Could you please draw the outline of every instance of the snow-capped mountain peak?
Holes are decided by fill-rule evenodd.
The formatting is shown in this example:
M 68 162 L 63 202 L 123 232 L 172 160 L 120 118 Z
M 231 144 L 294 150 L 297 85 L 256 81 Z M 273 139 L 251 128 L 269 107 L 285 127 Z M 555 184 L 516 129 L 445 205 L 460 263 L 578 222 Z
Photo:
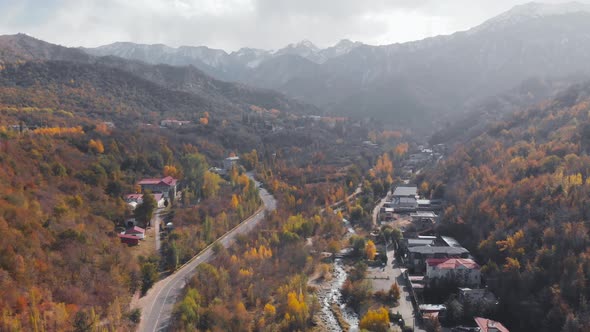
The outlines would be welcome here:
M 472 29 L 474 31 L 515 24 L 531 19 L 579 13 L 590 13 L 590 4 L 577 2 L 572 2 L 557 4 L 552 4 L 533 2 L 522 4 L 523 5 L 518 5 L 507 11 L 485 22 L 481 25 Z

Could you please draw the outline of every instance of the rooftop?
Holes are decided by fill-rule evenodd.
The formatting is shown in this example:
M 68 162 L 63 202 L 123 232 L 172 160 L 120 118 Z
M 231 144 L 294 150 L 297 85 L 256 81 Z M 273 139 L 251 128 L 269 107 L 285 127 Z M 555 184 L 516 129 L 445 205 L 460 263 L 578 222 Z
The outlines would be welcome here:
M 140 239 L 136 236 L 127 234 L 119 234 L 118 236 L 119 238 L 132 239 Z
M 446 309 L 445 305 L 441 304 L 420 304 L 419 307 L 420 311 L 427 312 L 435 312 L 440 311 Z
M 459 255 L 469 253 L 467 249 L 460 247 L 433 246 L 424 246 L 422 247 L 415 247 L 409 248 L 409 252 L 424 254 L 438 254 Z
M 393 194 L 393 196 L 416 196 L 417 194 L 417 187 L 415 186 L 397 186 Z
M 413 246 L 427 246 L 435 244 L 433 239 L 407 239 L 408 246 L 412 247 Z
M 442 241 L 447 245 L 450 247 L 461 247 L 461 244 L 455 239 L 454 238 L 445 236 L 441 236 Z
M 166 176 L 168 177 L 160 178 L 153 178 L 143 179 L 137 183 L 140 185 L 157 185 L 161 184 L 163 185 L 172 186 L 176 185 L 177 181 L 178 180 L 173 178 L 170 176 Z
M 430 211 L 419 211 L 415 213 L 411 213 L 410 216 L 414 218 L 436 218 L 437 216 L 434 212 Z
M 447 258 L 432 258 L 426 260 L 427 265 L 433 267 L 440 269 L 456 269 L 460 268 L 473 269 L 479 269 L 479 265 L 471 259 Z
M 480 317 L 475 317 L 474 320 L 481 330 L 481 332 L 509 332 L 509 330 L 500 323 L 492 320 Z
M 136 226 L 133 227 L 126 230 L 126 233 L 133 233 L 137 234 L 138 233 L 145 233 L 145 230 L 143 228 Z

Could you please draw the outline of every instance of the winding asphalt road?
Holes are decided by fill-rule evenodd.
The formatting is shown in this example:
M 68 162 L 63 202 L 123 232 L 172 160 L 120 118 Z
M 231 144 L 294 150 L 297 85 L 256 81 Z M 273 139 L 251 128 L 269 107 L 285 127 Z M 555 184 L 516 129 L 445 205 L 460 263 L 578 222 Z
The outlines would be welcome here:
M 212 245 L 210 245 L 171 275 L 158 282 L 150 289 L 146 295 L 138 301 L 138 305 L 142 312 L 141 320 L 137 331 L 142 332 L 147 332 L 166 331 L 169 325 L 174 305 L 181 294 L 186 282 L 194 273 L 195 268 L 201 263 L 209 261 L 213 255 Z M 232 244 L 236 236 L 242 234 L 246 234 L 255 228 L 258 224 L 264 218 L 266 211 L 272 211 L 276 209 L 276 201 L 272 195 L 268 193 L 265 189 L 259 187 L 259 194 L 262 200 L 263 204 L 262 208 L 256 213 L 244 221 L 214 242 L 215 243 L 220 243 L 227 248 Z M 260 185 L 256 182 L 257 187 Z

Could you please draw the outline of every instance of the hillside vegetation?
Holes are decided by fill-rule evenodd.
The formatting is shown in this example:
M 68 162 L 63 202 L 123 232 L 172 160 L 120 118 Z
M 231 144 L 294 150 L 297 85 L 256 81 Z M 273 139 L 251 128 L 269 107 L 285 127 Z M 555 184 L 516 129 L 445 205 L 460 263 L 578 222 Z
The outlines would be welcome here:
M 432 188 L 443 184 L 449 205 L 445 210 L 442 231 L 453 235 L 475 254 L 478 261 L 482 262 L 488 285 L 501 299 L 499 318 L 515 331 L 582 331 L 584 326 L 590 326 L 589 298 L 590 258 L 589 218 L 590 214 L 590 156 L 590 84 L 574 86 L 553 100 L 513 116 L 508 120 L 497 123 L 486 132 L 469 143 L 459 147 L 452 156 L 425 177 L 426 185 Z

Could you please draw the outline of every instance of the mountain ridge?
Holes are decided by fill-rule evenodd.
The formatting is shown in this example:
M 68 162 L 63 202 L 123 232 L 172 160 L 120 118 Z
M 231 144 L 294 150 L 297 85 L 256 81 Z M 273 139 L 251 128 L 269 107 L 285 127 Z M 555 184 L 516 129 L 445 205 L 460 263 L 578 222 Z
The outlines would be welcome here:
M 213 76 L 225 80 L 242 82 L 254 86 L 273 89 L 298 99 L 307 101 L 333 114 L 362 117 L 374 117 L 387 122 L 423 126 L 444 122 L 449 114 L 465 111 L 474 101 L 504 92 L 532 77 L 551 78 L 589 71 L 584 64 L 590 56 L 590 11 L 580 10 L 587 6 L 574 3 L 562 5 L 541 5 L 533 3 L 516 7 L 471 29 L 444 36 L 431 37 L 418 41 L 378 46 L 359 44 L 321 61 L 303 53 L 315 48 L 311 43 L 292 44 L 289 50 L 283 49 L 278 55 L 263 57 L 252 55 L 246 65 L 235 62 L 221 70 L 208 66 L 198 67 Z M 505 19 L 519 16 L 518 21 Z M 288 52 L 300 48 L 300 52 Z

